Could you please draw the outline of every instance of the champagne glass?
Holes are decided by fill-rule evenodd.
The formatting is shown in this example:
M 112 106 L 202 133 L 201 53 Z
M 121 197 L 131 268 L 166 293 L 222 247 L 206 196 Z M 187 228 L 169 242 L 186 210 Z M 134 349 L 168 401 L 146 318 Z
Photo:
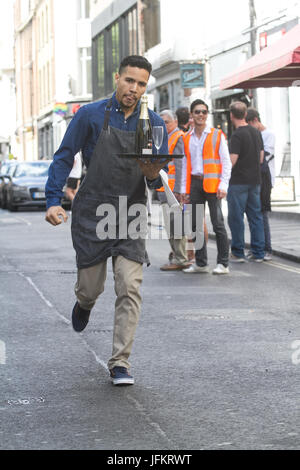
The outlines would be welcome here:
M 163 138 L 164 130 L 163 126 L 153 126 L 152 132 L 154 144 L 156 148 L 157 154 L 158 154 L 163 142 Z

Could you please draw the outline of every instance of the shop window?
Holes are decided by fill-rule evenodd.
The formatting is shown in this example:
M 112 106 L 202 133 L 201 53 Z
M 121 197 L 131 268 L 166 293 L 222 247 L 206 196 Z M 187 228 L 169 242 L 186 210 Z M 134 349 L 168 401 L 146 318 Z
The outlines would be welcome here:
M 170 104 L 169 95 L 168 86 L 161 86 L 159 89 L 159 104 L 160 110 L 169 109 L 170 107 L 169 102 Z

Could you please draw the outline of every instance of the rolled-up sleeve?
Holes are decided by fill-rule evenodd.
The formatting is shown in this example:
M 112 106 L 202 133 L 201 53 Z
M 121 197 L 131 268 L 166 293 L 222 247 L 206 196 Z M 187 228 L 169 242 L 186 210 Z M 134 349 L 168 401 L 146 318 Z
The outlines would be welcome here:
M 222 167 L 222 173 L 219 186 L 219 189 L 227 192 L 231 175 L 232 165 L 230 158 L 230 156 L 228 146 L 225 138 L 223 134 L 221 137 L 220 147 L 219 151 Z

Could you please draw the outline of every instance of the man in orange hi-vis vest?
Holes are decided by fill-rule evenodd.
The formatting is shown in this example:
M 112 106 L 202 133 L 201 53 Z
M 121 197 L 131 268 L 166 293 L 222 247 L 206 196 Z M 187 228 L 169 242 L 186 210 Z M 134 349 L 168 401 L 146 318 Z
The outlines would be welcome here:
M 184 235 L 180 238 L 175 237 L 171 228 L 169 235 L 169 240 L 172 250 L 172 256 L 170 262 L 160 267 L 161 271 L 171 271 L 182 270 L 190 266 L 187 255 L 186 246 L 186 238 Z M 183 140 L 184 132 L 178 128 L 177 115 L 170 110 L 163 110 L 160 114 L 165 123 L 168 134 L 168 142 L 169 154 L 184 154 L 184 145 Z M 182 183 L 183 174 L 182 173 L 182 159 L 175 158 L 168 165 L 168 181 L 170 188 L 179 202 L 182 202 L 182 198 L 183 194 L 180 194 Z M 167 200 L 163 188 L 156 190 L 159 201 L 161 202 L 165 221 L 165 226 L 167 217 L 165 210 L 164 211 Z
M 229 273 L 228 263 L 229 255 L 229 243 L 222 212 L 221 203 L 222 199 L 226 197 L 228 187 L 231 174 L 231 162 L 226 139 L 224 133 L 219 129 L 215 129 L 207 125 L 208 111 L 208 106 L 204 101 L 197 99 L 191 105 L 191 113 L 194 123 L 194 129 L 185 135 L 184 141 L 185 151 L 185 157 L 184 161 L 186 180 L 182 182 L 186 187 L 186 193 L 189 197 L 192 208 L 192 218 L 193 232 L 196 233 L 203 227 L 196 227 L 196 206 L 208 204 L 213 229 L 216 236 L 217 248 L 217 265 L 212 274 L 225 274 Z M 207 254 L 207 248 L 206 241 L 204 241 L 203 247 L 195 251 L 195 263 L 183 271 L 186 273 L 209 273 Z

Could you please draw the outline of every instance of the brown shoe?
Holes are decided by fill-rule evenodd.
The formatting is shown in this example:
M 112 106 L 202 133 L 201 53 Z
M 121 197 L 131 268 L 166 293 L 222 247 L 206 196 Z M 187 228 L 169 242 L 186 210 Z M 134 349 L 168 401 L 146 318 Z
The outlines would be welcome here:
M 189 267 L 190 265 L 191 264 L 187 263 L 184 265 L 180 265 L 172 263 L 168 264 L 166 264 L 160 267 L 160 270 L 163 271 L 180 271 Z

